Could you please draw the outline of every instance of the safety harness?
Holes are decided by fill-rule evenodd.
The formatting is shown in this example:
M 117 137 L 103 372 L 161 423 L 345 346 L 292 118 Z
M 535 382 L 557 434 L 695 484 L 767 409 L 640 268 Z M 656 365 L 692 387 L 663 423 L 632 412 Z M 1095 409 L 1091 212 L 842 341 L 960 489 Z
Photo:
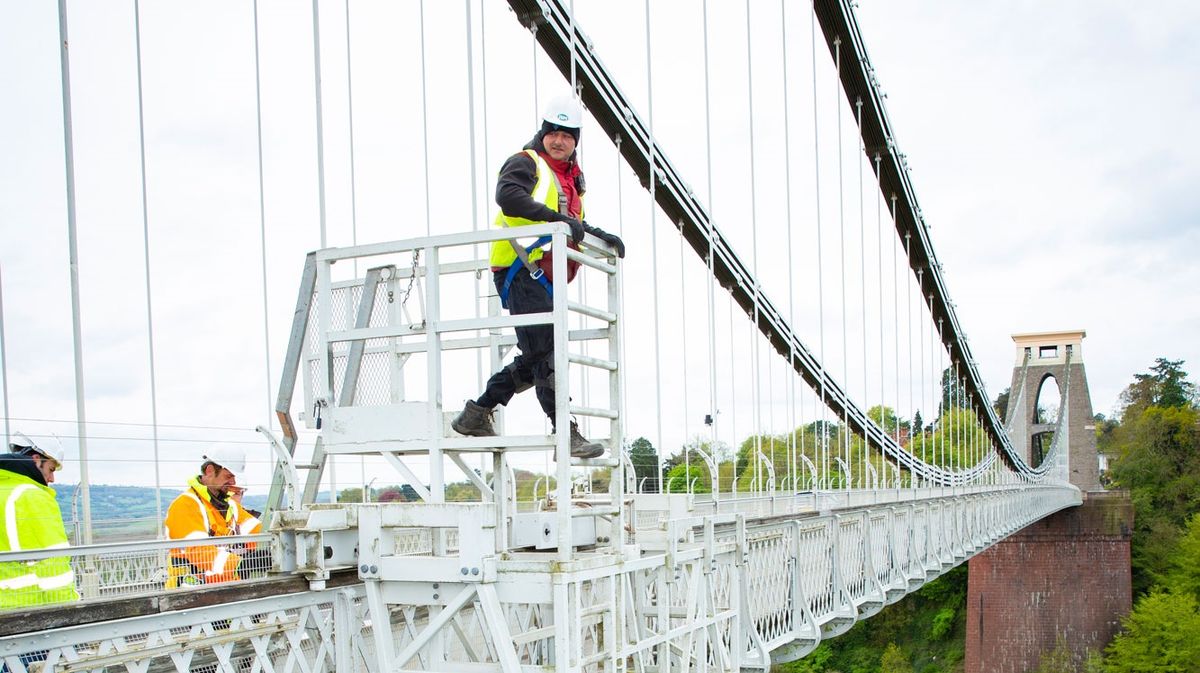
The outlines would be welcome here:
M 530 253 L 551 241 L 551 236 L 547 235 L 539 238 L 528 247 L 524 247 L 514 238 L 508 240 L 516 253 L 517 257 L 510 266 L 503 285 L 500 290 L 500 297 L 503 308 L 508 309 L 508 299 L 512 282 L 521 268 L 526 268 L 531 278 L 540 283 L 552 297 L 552 284 L 545 274 L 543 269 L 530 259 Z M 568 204 L 566 195 L 556 173 L 545 161 L 531 152 L 531 154 L 540 171 L 545 164 L 545 169 L 553 180 L 557 191 L 558 205 L 557 213 L 568 213 Z
M 503 308 L 508 309 L 508 299 L 512 282 L 521 268 L 528 270 L 530 277 L 539 282 L 552 297 L 552 284 L 546 277 L 542 268 L 529 259 L 529 253 L 551 241 L 551 237 L 547 235 L 539 238 L 528 247 L 522 247 L 514 238 L 509 240 L 517 254 L 517 258 L 508 269 L 503 286 L 500 290 L 500 297 Z

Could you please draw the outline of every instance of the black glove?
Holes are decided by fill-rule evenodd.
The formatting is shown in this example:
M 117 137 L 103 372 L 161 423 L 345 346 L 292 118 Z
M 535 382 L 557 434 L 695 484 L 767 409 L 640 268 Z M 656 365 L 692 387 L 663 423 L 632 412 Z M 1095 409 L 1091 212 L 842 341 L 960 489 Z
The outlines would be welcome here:
M 586 232 L 595 236 L 603 241 L 610 246 L 614 248 L 619 258 L 624 258 L 625 254 L 625 247 L 621 238 L 614 234 L 609 233 L 599 228 L 584 224 Z
M 571 232 L 571 239 L 573 243 L 578 244 L 583 240 L 586 230 L 585 224 L 576 218 L 565 215 L 560 215 L 560 221 L 569 225 Z

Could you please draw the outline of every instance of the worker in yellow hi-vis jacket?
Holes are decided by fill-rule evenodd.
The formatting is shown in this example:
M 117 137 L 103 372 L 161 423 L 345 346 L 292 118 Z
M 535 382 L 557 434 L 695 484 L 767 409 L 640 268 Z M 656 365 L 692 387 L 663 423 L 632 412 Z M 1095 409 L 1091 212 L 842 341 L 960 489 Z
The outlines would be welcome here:
M 63 463 L 64 455 L 62 447 L 53 439 L 43 440 L 41 447 L 19 431 L 11 437 L 8 454 L 0 455 L 0 503 L 3 507 L 4 536 L 0 536 L 0 551 L 27 551 L 68 547 L 68 541 L 54 490 L 50 486 Z M 74 574 L 68 557 L 62 556 L 32 561 L 0 561 L 0 608 L 26 607 L 77 600 L 79 595 L 75 587 Z

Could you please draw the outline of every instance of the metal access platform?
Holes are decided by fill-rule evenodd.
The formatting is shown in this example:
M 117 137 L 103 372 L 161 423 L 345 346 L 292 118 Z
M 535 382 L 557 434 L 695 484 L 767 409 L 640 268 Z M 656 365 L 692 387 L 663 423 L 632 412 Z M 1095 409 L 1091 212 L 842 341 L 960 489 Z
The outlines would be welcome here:
M 600 305 L 569 300 L 567 282 L 553 283 L 553 311 L 544 314 L 502 315 L 495 296 L 488 298 L 487 315 L 451 315 L 447 308 L 466 305 L 463 284 L 451 289 L 455 275 L 473 293 L 477 277 L 490 290 L 490 273 L 480 249 L 513 236 L 505 230 L 437 237 L 313 253 L 306 264 L 287 363 L 289 372 L 303 359 L 309 426 L 321 428 L 304 495 L 313 497 L 326 455 L 381 455 L 420 494 L 424 502 L 367 506 L 304 506 L 282 513 L 271 525 L 282 546 L 278 569 L 308 575 L 318 587 L 338 565 L 357 568 L 373 624 L 398 606 L 431 610 L 427 626 L 398 649 L 392 629 L 374 629 L 376 659 L 381 671 L 405 664 L 425 648 L 444 655 L 444 630 L 468 602 L 477 608 L 493 643 L 512 641 L 506 604 L 561 606 L 582 600 L 579 583 L 585 575 L 606 574 L 638 555 L 623 533 L 633 502 L 625 498 L 622 462 L 620 286 L 619 261 L 603 243 L 589 237 L 581 251 L 568 250 L 564 226 L 551 224 L 523 228 L 521 234 L 550 237 L 554 255 L 553 278 L 568 278 L 567 262 L 579 263 L 582 273 L 603 278 Z M 443 408 L 444 386 L 453 352 L 486 350 L 491 371 L 497 370 L 516 339 L 502 330 L 524 325 L 551 325 L 554 332 L 555 427 L 566 429 L 579 416 L 608 420 L 609 459 L 571 459 L 568 434 L 508 434 L 485 438 L 462 437 L 447 428 L 459 405 Z M 519 512 L 511 460 L 513 452 L 551 451 L 556 466 L 553 508 Z M 586 368 L 608 376 L 605 403 L 586 406 L 571 403 L 573 373 Z M 607 496 L 574 498 L 572 469 L 608 467 L 613 472 Z M 576 622 L 559 618 L 541 640 L 553 639 L 558 660 L 582 656 Z M 446 502 L 444 467 L 448 459 L 480 492 L 479 502 Z M 398 255 L 412 263 L 372 265 L 362 279 L 333 282 L 334 264 Z M 287 449 L 292 436 L 288 399 L 291 381 L 284 379 L 278 407 Z M 406 369 L 424 365 L 424 389 L 411 394 L 405 385 Z M 491 647 L 500 663 L 510 671 L 520 667 L 515 647 Z M 429 536 L 425 553 L 414 553 L 402 543 L 415 529 Z M 612 615 L 611 600 L 589 606 L 591 616 Z M 418 478 L 408 460 L 423 458 L 429 480 Z M 592 355 L 583 348 L 588 342 L 602 342 L 604 355 Z M 483 458 L 480 470 L 466 463 L 476 453 Z M 571 330 L 572 316 L 584 323 Z M 406 303 L 415 294 L 417 311 Z
M 1026 524 L 1079 502 L 1079 492 L 1068 485 L 992 480 L 954 486 L 875 488 L 861 491 L 763 490 L 746 494 L 638 494 L 623 443 L 621 263 L 602 242 L 589 237 L 581 250 L 554 256 L 554 278 L 566 278 L 568 260 L 581 264 L 575 284 L 554 285 L 552 312 L 512 316 L 501 312 L 487 265 L 487 246 L 511 233 L 494 230 L 316 251 L 305 262 L 277 406 L 282 437 L 269 436 L 278 460 L 269 501 L 270 523 L 266 534 L 229 541 L 270 547 L 270 567 L 223 586 L 172 586 L 167 552 L 177 541 L 25 552 L 23 558 L 69 555 L 83 584 L 80 603 L 0 614 L 0 657 L 10 671 L 447 671 L 473 673 L 767 670 L 772 664 L 795 659 Z M 478 370 L 497 371 L 516 343 L 509 327 L 547 323 L 554 327 L 557 428 L 569 428 L 571 416 L 587 419 L 608 450 L 601 459 L 571 459 L 567 433 L 520 432 L 500 413 L 500 437 L 462 438 L 448 428 L 459 402 L 445 399 L 448 388 L 474 389 Z M 315 503 L 330 456 L 378 456 L 419 494 L 421 503 Z M 514 464 L 536 452 L 554 460 L 553 484 L 536 504 L 518 500 Z M 292 399 L 300 388 L 304 423 L 317 432 L 310 458 L 302 463 Z M 522 235 L 550 235 L 555 251 L 567 250 L 564 225 L 522 227 Z M 453 480 L 470 482 L 479 496 L 473 501 L 448 501 L 446 486 Z M 608 492 L 591 493 L 577 476 L 608 470 Z

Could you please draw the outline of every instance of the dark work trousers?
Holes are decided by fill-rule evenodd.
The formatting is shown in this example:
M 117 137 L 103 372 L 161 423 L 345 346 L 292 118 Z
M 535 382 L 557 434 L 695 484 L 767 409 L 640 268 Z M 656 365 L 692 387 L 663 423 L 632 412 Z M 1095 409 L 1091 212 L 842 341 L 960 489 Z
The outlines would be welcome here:
M 519 353 L 511 364 L 495 373 L 487 382 L 485 391 L 475 403 L 490 409 L 498 404 L 506 405 L 522 386 L 534 384 L 536 396 L 543 410 L 553 423 L 555 418 L 554 363 L 554 334 L 552 325 L 547 324 L 515 327 Z M 553 300 L 546 288 L 530 276 L 526 269 L 521 268 L 515 276 L 509 290 L 508 309 L 511 315 L 548 312 L 553 310 Z M 494 282 L 498 291 L 502 289 L 508 270 L 494 271 Z

